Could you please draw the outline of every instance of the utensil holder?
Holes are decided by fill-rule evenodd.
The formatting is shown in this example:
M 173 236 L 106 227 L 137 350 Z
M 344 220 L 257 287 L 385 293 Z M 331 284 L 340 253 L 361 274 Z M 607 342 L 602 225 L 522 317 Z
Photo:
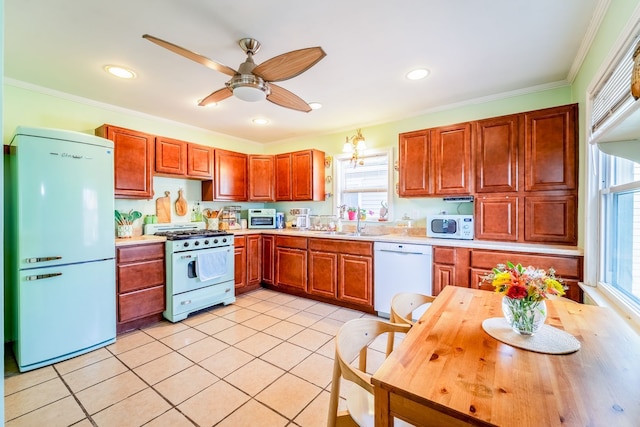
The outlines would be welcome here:
M 133 227 L 132 223 L 127 225 L 117 225 L 117 237 L 120 238 L 131 238 L 133 234 Z

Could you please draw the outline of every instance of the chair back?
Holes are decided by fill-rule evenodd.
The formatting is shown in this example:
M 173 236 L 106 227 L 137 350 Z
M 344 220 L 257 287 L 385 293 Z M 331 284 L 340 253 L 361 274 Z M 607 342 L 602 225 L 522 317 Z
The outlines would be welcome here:
M 398 293 L 393 298 L 391 304 L 390 317 L 390 321 L 394 323 L 398 323 L 412 325 L 416 322 L 413 321 L 413 312 L 419 307 L 425 304 L 430 304 L 435 300 L 435 296 L 430 296 L 417 293 Z

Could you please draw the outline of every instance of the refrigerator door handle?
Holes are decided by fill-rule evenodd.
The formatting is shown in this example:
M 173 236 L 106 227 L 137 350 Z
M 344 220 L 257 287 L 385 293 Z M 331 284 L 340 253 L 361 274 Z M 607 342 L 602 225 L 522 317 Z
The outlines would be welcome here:
M 53 277 L 61 276 L 63 274 L 59 272 L 57 273 L 52 273 L 46 274 L 34 275 L 26 276 L 25 279 L 27 281 L 31 281 L 45 279 Z
M 28 258 L 24 261 L 27 263 L 33 263 L 50 261 L 62 259 L 62 256 L 53 256 L 51 257 L 44 257 Z

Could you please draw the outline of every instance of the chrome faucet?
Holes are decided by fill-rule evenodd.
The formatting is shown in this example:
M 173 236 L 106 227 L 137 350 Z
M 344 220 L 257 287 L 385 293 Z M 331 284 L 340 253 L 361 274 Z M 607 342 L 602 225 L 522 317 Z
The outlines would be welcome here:
M 361 215 L 361 210 L 359 206 L 357 206 L 356 219 L 357 217 L 356 232 L 358 235 L 362 232 L 360 219 Z

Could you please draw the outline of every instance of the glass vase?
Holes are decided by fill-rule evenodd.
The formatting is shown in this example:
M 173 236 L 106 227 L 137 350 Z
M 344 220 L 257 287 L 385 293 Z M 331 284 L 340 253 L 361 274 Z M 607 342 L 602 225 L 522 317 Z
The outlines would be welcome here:
M 532 336 L 541 328 L 545 321 L 547 316 L 547 311 L 545 301 L 533 301 L 525 299 L 514 299 L 504 296 L 502 302 L 502 310 L 505 318 L 514 331 L 522 335 Z

